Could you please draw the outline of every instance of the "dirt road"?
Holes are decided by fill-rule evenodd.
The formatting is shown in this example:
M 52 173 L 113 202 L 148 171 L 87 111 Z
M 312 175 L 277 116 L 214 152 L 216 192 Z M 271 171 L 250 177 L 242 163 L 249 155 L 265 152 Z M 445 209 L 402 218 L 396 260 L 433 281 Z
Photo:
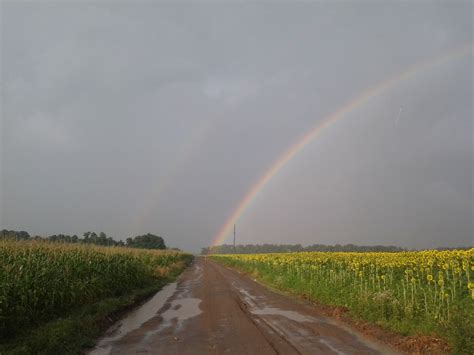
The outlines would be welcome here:
M 282 295 L 274 293 L 249 278 L 215 263 L 198 257 L 193 265 L 184 272 L 178 282 L 167 286 L 144 305 L 131 313 L 108 331 L 91 354 L 257 354 L 360 354 L 394 353 L 389 349 L 365 339 L 357 333 L 333 321 L 318 314 L 313 307 L 299 303 Z

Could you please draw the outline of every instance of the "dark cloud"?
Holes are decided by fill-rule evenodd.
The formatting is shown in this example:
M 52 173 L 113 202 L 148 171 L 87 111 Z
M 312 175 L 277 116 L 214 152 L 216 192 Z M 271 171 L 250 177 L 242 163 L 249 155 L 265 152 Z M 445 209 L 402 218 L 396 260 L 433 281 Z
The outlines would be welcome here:
M 206 246 L 254 182 L 298 138 L 353 96 L 419 61 L 429 60 L 472 42 L 472 3 L 402 3 L 226 4 L 114 4 L 105 2 L 94 4 L 24 3 L 5 2 L 1 4 L 2 135 L 2 188 L 1 228 L 25 229 L 38 234 L 83 232 L 89 230 L 102 230 L 118 239 L 148 231 L 164 235 L 169 244 L 193 250 Z M 397 244 L 410 247 L 473 244 L 472 167 L 472 54 L 422 72 L 362 106 L 332 126 L 284 168 L 256 198 L 239 222 L 239 239 L 243 242 Z

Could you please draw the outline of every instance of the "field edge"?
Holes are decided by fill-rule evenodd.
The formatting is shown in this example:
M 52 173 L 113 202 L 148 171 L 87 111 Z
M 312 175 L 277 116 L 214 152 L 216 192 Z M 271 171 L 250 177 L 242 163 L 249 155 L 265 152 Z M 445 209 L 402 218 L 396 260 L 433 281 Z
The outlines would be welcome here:
M 168 284 L 175 281 L 192 262 L 188 262 L 181 270 L 166 278 L 159 279 L 152 285 L 140 289 L 136 289 L 125 295 L 107 298 L 76 310 L 67 316 L 50 321 L 36 328 L 30 330 L 6 343 L 0 344 L 0 355 L 47 354 L 83 354 L 94 347 L 97 341 L 110 326 L 120 319 L 128 312 L 144 303 Z
M 415 354 L 445 354 L 453 352 L 453 347 L 448 340 L 442 338 L 435 334 L 430 335 L 424 334 L 404 335 L 393 330 L 385 326 L 371 322 L 350 312 L 350 310 L 344 307 L 333 305 L 325 304 L 288 288 L 282 288 L 266 279 L 265 277 L 256 273 L 252 273 L 245 269 L 235 265 L 230 265 L 210 256 L 211 260 L 247 276 L 273 292 L 281 294 L 300 302 L 308 303 L 324 316 L 335 319 L 340 322 L 358 331 L 364 336 L 376 341 L 381 342 L 395 349 L 404 353 Z M 464 354 L 465 353 L 456 349 L 454 353 Z

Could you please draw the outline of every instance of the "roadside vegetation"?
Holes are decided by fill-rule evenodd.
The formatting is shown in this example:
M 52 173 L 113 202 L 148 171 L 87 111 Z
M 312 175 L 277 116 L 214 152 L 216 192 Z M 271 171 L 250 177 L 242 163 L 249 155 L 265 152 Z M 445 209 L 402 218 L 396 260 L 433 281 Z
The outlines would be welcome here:
M 16 241 L 0 240 L 0 353 L 61 353 L 65 351 L 72 353 L 78 351 L 74 346 L 91 345 L 92 339 L 100 334 L 104 326 L 106 317 L 151 294 L 178 275 L 192 259 L 191 255 L 175 251 L 135 249 L 123 247 L 104 247 L 85 244 L 64 244 L 41 241 Z M 73 346 L 67 349 L 61 346 Z M 81 339 L 82 332 L 85 338 Z
M 405 335 L 414 335 L 418 334 L 433 335 L 446 339 L 455 353 L 474 353 L 474 249 L 464 250 L 438 251 L 434 250 L 413 252 L 385 253 L 319 252 L 281 254 L 241 254 L 213 255 L 211 258 L 226 265 L 240 269 L 277 288 L 295 293 L 323 304 L 345 307 L 353 317 L 366 320 Z

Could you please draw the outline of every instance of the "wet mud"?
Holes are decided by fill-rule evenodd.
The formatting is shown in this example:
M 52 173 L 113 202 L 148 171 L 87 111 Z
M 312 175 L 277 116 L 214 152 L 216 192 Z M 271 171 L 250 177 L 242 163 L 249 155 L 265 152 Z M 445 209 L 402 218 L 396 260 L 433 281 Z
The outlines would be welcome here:
M 184 272 L 178 282 L 168 285 L 147 302 L 110 328 L 89 354 L 94 355 L 119 354 L 327 354 L 395 354 L 395 350 L 377 342 L 364 338 L 360 333 L 332 319 L 319 314 L 316 309 L 271 291 L 259 284 L 233 270 L 228 269 L 204 258 L 197 258 L 193 265 Z

